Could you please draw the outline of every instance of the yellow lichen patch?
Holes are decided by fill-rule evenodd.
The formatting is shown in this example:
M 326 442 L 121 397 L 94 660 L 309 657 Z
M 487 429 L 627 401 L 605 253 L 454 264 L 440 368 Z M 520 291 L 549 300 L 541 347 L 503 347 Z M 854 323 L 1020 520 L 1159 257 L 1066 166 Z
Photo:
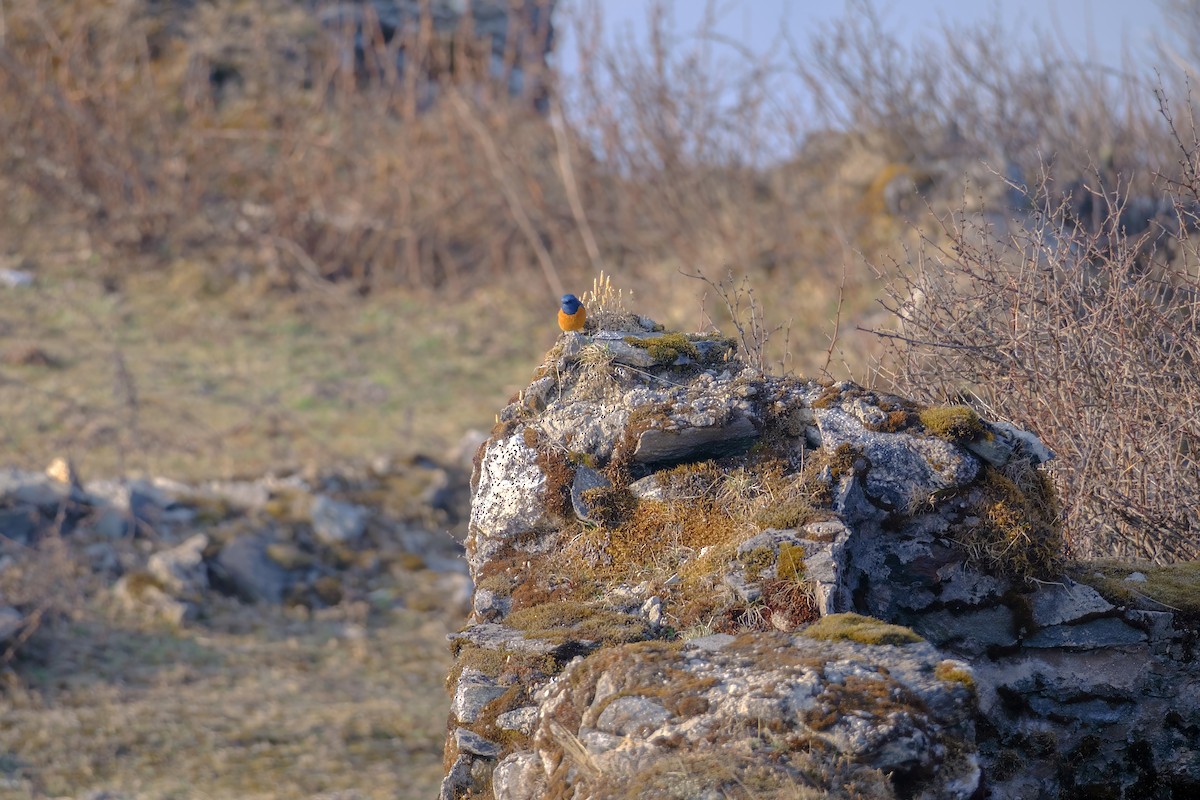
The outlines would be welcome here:
M 1056 492 L 1048 475 L 1024 461 L 1017 461 L 1005 472 L 989 466 L 984 468 L 979 484 L 982 497 L 976 513 L 980 523 L 961 529 L 955 539 L 965 547 L 971 560 L 1004 574 L 1020 578 L 1043 577 L 1056 572 L 1061 564 L 1063 545 L 1059 505 Z
M 972 671 L 961 662 L 947 659 L 940 662 L 935 669 L 935 677 L 945 682 L 960 683 L 972 689 L 975 687 L 975 680 Z
M 931 434 L 956 443 L 971 441 L 984 435 L 984 426 L 977 413 L 969 407 L 960 405 L 951 405 L 926 408 L 918 412 L 918 418 L 921 423 Z
M 677 332 L 669 332 L 653 338 L 643 339 L 636 337 L 626 337 L 625 342 L 632 346 L 645 349 L 657 364 L 669 366 L 673 364 L 682 356 L 695 361 L 700 361 L 699 353 L 695 345 L 685 334 Z
M 901 645 L 920 642 L 924 640 L 910 628 L 889 624 L 874 618 L 851 613 L 829 615 L 822 618 L 803 631 L 804 635 L 814 639 L 835 641 L 840 640 L 847 640 L 870 645 Z
M 1136 606 L 1151 610 L 1173 610 L 1189 620 L 1200 620 L 1200 561 L 1195 561 L 1164 565 L 1157 565 L 1144 562 L 1125 562 L 1113 559 L 1074 563 L 1068 572 L 1076 579 L 1092 586 L 1110 601 L 1118 604 Z M 1146 580 L 1127 580 L 1133 573 L 1140 573 Z

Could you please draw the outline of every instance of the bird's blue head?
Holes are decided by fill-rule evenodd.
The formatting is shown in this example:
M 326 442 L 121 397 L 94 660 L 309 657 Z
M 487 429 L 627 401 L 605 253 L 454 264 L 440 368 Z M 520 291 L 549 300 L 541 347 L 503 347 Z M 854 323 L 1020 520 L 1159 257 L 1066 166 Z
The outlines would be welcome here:
M 567 314 L 574 315 L 582 305 L 576 296 L 572 294 L 564 294 L 561 299 L 561 306 L 563 311 Z

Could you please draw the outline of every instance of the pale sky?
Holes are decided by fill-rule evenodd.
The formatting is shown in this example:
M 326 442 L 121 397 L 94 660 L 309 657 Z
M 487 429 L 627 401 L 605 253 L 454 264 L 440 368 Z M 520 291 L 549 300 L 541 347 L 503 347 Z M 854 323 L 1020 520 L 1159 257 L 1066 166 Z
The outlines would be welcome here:
M 997 15 L 1008 31 L 1049 34 L 1070 49 L 1077 58 L 1115 68 L 1127 67 L 1127 58 L 1148 59 L 1155 34 L 1163 30 L 1163 18 L 1157 5 L 1149 0 L 893 0 L 875 3 L 884 24 L 908 40 L 926 33 L 935 39 L 943 24 L 956 26 L 991 19 Z M 800 43 L 819 30 L 822 23 L 846 13 L 848 0 L 718 0 L 710 5 L 716 9 L 717 30 L 754 50 L 765 50 L 783 27 Z M 599 0 L 604 12 L 606 33 L 611 36 L 642 36 L 646 28 L 646 10 L 649 0 Z M 668 0 L 676 33 L 682 37 L 697 30 L 710 3 L 705 0 Z M 560 16 L 560 54 L 568 72 L 574 60 L 570 41 L 571 33 Z M 559 15 L 569 15 L 582 0 L 561 0 Z

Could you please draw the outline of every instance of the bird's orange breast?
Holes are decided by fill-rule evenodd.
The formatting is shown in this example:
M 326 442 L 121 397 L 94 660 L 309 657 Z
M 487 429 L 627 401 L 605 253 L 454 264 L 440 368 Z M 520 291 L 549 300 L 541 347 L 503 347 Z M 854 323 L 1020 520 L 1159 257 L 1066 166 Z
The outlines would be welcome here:
M 558 321 L 560 328 L 564 331 L 582 331 L 586 320 L 586 312 L 585 308 L 581 306 L 574 314 L 568 314 L 560 309 L 558 312 Z

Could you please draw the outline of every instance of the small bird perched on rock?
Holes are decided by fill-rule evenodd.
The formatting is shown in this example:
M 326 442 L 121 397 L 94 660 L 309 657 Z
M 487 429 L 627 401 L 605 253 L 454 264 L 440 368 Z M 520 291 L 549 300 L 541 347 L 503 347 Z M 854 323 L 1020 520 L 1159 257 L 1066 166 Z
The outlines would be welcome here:
M 558 313 L 558 324 L 563 331 L 572 332 L 582 331 L 586 320 L 586 310 L 576 296 L 572 294 L 564 294 L 561 299 L 561 307 Z

